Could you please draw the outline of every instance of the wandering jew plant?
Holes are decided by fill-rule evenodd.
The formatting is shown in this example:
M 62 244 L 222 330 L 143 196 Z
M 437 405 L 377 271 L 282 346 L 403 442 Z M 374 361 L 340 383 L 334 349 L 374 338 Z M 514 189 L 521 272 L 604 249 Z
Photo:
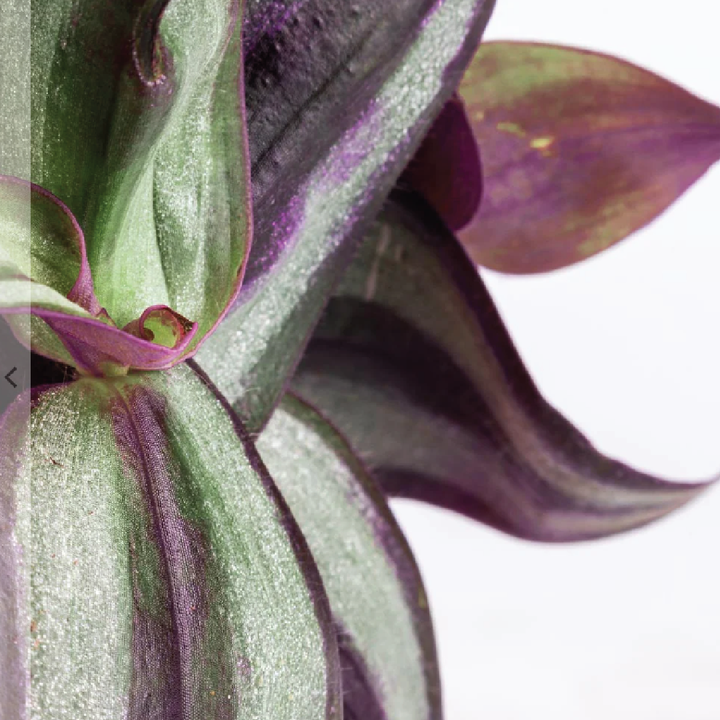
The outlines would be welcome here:
M 550 270 L 587 258 L 652 220 L 720 157 L 720 110 L 641 68 L 585 50 L 521 43 L 479 43 L 493 0 L 113 0 L 2 0 L 0 101 L 0 309 L 18 339 L 33 350 L 32 386 L 0 418 L 0 717 L 9 720 L 438 720 L 441 716 L 438 670 L 428 605 L 415 562 L 387 504 L 387 495 L 419 498 L 458 511 L 520 538 L 556 542 L 596 538 L 645 525 L 693 499 L 707 484 L 674 484 L 649 476 L 603 456 L 538 394 L 479 277 L 475 263 L 515 274 Z

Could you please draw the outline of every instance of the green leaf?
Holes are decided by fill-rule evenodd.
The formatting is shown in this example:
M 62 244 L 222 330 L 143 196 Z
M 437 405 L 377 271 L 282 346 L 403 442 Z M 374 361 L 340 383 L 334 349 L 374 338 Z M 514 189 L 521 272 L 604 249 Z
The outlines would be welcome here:
M 331 300 L 299 367 L 292 388 L 319 408 L 344 434 L 389 494 L 423 499 L 457 511 L 522 538 L 556 542 L 595 538 L 634 528 L 665 515 L 698 495 L 707 485 L 666 482 L 634 470 L 599 453 L 569 422 L 545 402 L 528 374 L 476 270 L 458 242 L 420 198 L 397 194 L 388 206 Z
M 20 313 L 7 318 L 17 335 L 36 352 L 71 365 L 75 362 L 54 331 L 41 319 L 27 316 L 33 307 L 42 312 L 88 319 L 100 310 L 94 295 L 82 232 L 68 209 L 50 194 L 40 188 L 12 177 L 0 176 L 0 313 Z
M 586 259 L 618 242 L 654 219 L 676 200 L 720 158 L 720 109 L 653 73 L 619 59 L 587 50 L 531 43 L 494 42 L 482 45 L 459 86 L 482 156 L 486 191 L 479 214 L 458 235 L 476 263 L 504 272 L 525 273 L 549 271 Z
M 332 613 L 340 633 L 340 648 L 343 671 L 343 694 L 346 717 L 362 720 L 436 720 L 441 717 L 440 688 L 433 633 L 425 592 L 409 547 L 382 494 L 340 434 L 313 409 L 290 394 L 285 396 L 258 440 L 258 449 L 302 529 L 319 569 L 329 597 Z
M 99 311 L 93 292 L 83 235 L 75 219 L 66 207 L 49 193 L 38 187 L 12 177 L 0 176 L 0 271 L 5 276 L 23 277 L 54 291 L 42 293 L 48 297 L 59 297 L 58 305 L 76 314 L 89 315 Z M 3 297 L 3 303 L 10 304 L 9 300 Z
M 337 18 L 339 5 L 324 0 L 315 0 L 312 5 L 297 4 L 288 9 L 288 28 L 272 15 L 264 25 L 250 12 L 251 22 L 270 28 L 258 47 L 278 61 L 266 65 L 256 82 L 272 85 L 267 102 L 257 89 L 258 106 L 250 110 L 251 143 L 268 142 L 262 152 L 253 149 L 257 231 L 247 277 L 236 310 L 229 315 L 197 358 L 253 433 L 261 428 L 280 394 L 332 288 L 347 265 L 362 234 L 457 83 L 478 42 L 493 7 L 492 0 L 405 1 L 401 4 L 373 1 L 367 15 L 350 7 Z M 253 57 L 252 45 L 248 52 L 248 69 L 262 62 L 262 54 Z M 332 62 L 316 49 L 333 45 Z M 270 7 L 265 3 L 252 3 L 257 12 Z M 317 117 L 328 118 L 320 133 Z M 298 103 L 297 91 L 308 102 Z M 343 132 L 335 137 L 336 122 Z M 322 30 L 329 24 L 334 34 Z
M 148 306 L 165 305 L 200 325 L 190 350 L 207 334 L 236 294 L 249 248 L 250 210 L 242 79 L 241 14 L 238 0 L 123 0 L 109 4 L 101 0 L 37 0 L 32 6 L 32 150 L 30 179 L 63 201 L 84 229 L 97 297 L 120 328 L 139 317 Z M 11 80 L 22 71 L 14 56 L 9 58 Z
M 73 366 L 83 373 L 92 375 L 125 374 L 128 369 L 155 369 L 172 366 L 184 355 L 198 327 L 166 306 L 152 306 L 121 330 L 115 326 L 95 297 L 82 231 L 67 207 L 45 190 L 15 178 L 0 176 L 0 313 L 9 315 L 8 320 L 18 337 L 37 353 Z
M 2 69 L 0 76 L 0 175 L 9 175 L 26 178 L 30 176 L 31 123 L 31 79 L 32 75 L 31 56 L 31 3 L 26 0 L 5 0 L 0 8 L 0 62 Z
M 27 397 L 19 399 L 3 416 L 0 427 L 0 599 L 0 669 L 6 691 L 0 694 L 0 717 L 21 720 L 35 716 L 50 720 L 226 720 L 340 717 L 339 672 L 334 634 L 321 581 L 299 530 L 242 428 L 190 368 L 184 365 L 166 373 L 139 374 L 115 380 L 88 379 L 35 391 L 29 415 Z

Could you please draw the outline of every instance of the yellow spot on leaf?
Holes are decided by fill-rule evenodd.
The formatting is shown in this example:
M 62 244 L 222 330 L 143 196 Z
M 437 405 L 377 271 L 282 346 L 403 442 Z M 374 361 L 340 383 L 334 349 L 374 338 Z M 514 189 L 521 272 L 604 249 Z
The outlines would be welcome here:
M 555 138 L 551 137 L 539 137 L 531 140 L 530 145 L 533 149 L 544 150 L 548 148 L 555 142 Z
M 531 140 L 529 145 L 533 149 L 538 150 L 543 157 L 549 157 L 553 154 L 552 147 L 555 142 L 555 137 L 539 137 Z
M 512 122 L 499 122 L 496 126 L 498 131 L 513 135 L 520 137 L 525 137 L 526 133 L 522 127 L 516 123 Z

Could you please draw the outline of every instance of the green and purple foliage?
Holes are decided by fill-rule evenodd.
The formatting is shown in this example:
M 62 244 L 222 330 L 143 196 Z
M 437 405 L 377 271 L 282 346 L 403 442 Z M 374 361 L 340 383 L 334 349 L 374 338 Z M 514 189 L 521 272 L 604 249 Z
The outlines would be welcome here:
M 637 528 L 687 503 L 709 484 L 678 484 L 651 477 L 604 456 L 541 397 L 517 353 L 474 264 L 514 273 L 542 272 L 582 260 L 622 239 L 660 214 L 720 157 L 720 109 L 638 67 L 589 51 L 533 44 L 480 42 L 493 0 L 332 0 L 37 0 L 8 0 L 0 13 L 3 73 L 0 94 L 0 311 L 34 359 L 33 386 L 0 417 L 0 713 L 6 720 L 438 720 L 442 716 L 438 667 L 427 599 L 412 554 L 386 502 L 391 495 L 437 503 L 521 538 L 549 542 L 583 541 Z

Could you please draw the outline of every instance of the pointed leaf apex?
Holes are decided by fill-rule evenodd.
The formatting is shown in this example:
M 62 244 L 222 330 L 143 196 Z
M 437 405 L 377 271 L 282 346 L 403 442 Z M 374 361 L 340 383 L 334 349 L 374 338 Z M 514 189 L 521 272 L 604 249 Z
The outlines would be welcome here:
M 485 184 L 483 203 L 477 218 L 458 235 L 477 264 L 510 274 L 552 271 L 585 259 L 608 248 L 649 223 L 671 205 L 720 158 L 720 108 L 643 68 L 607 55 L 576 48 L 520 42 L 491 42 L 481 46 L 459 88 L 482 153 Z

